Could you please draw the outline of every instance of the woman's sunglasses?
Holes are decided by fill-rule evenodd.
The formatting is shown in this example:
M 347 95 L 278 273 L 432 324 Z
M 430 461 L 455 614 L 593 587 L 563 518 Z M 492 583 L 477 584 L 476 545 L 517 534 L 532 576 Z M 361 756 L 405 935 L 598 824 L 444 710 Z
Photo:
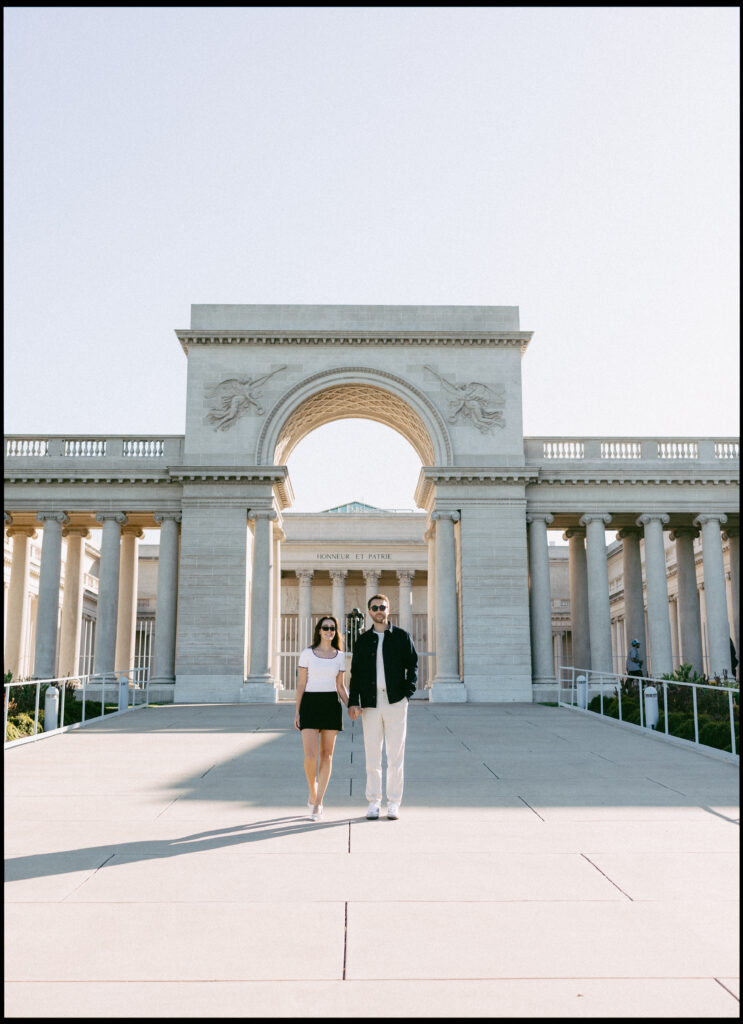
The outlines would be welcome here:
M 319 628 L 323 631 L 327 631 L 334 632 L 336 631 L 336 627 L 333 625 L 323 625 Z

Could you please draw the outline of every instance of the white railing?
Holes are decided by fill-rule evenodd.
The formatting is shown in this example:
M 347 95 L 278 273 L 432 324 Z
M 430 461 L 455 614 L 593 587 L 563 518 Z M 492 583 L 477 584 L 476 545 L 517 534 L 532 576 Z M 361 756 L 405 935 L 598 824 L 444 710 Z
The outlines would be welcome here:
M 658 458 L 663 459 L 699 459 L 699 446 L 697 441 L 678 441 L 668 440 L 668 441 L 658 441 Z
M 123 454 L 126 457 L 161 457 L 164 453 L 164 440 L 158 439 L 124 439 Z
M 34 438 L 8 438 L 6 441 L 6 456 L 11 457 L 29 457 L 46 456 L 48 449 L 48 442 L 46 439 Z
M 526 459 L 535 461 L 578 460 L 622 461 L 629 460 L 663 461 L 684 461 L 693 460 L 704 462 L 739 459 L 739 438 L 656 438 L 600 437 L 524 437 Z
M 6 457 L 38 458 L 42 457 L 57 458 L 161 458 L 165 457 L 178 458 L 182 454 L 183 436 L 145 437 L 109 436 L 84 436 L 72 437 L 61 435 L 39 437 L 29 436 L 4 437 Z
M 149 669 L 131 669 L 113 673 L 112 676 L 94 675 L 13 681 L 5 683 L 4 716 L 4 746 L 7 748 L 65 732 L 107 718 L 145 707 L 149 704 Z M 8 719 L 13 689 L 20 687 L 35 687 L 33 733 L 8 741 Z M 63 723 L 51 729 L 45 727 L 40 731 L 39 712 L 42 695 L 46 704 L 46 695 L 50 687 L 56 688 L 58 696 L 58 722 Z M 65 703 L 69 696 L 82 704 L 82 719 L 65 726 Z M 101 714 L 88 718 L 86 701 L 94 701 L 101 704 Z M 116 702 L 117 710 L 107 712 L 105 708 L 107 698 L 110 704 Z
M 64 457 L 101 457 L 106 455 L 107 449 L 107 444 L 106 439 L 72 439 L 64 441 Z
M 739 442 L 735 441 L 715 441 L 715 458 L 720 459 L 735 459 L 739 458 Z
M 600 455 L 601 459 L 637 459 L 642 458 L 642 444 L 638 441 L 616 441 L 610 440 L 601 442 Z
M 725 756 L 737 758 L 735 727 L 735 712 L 739 699 L 739 688 L 732 679 L 729 685 L 720 685 L 624 675 L 590 670 L 571 666 L 560 666 L 558 681 L 558 706 L 600 714 L 631 728 L 650 729 L 655 730 L 655 722 L 647 722 L 646 700 L 650 709 L 662 707 L 664 730 L 654 734 L 681 744 L 692 744 L 709 750 L 715 749 Z M 700 741 L 698 694 L 701 690 L 711 691 L 727 702 L 731 753 Z M 691 693 L 694 739 L 676 736 L 669 731 L 669 715 L 668 706 L 669 690 L 678 687 L 690 689 Z M 629 698 L 634 699 L 635 689 L 640 723 L 627 721 L 627 706 L 623 714 L 622 700 L 628 701 L 628 694 L 622 692 L 623 687 L 630 689 Z M 604 705 L 616 700 L 616 714 L 608 714 Z M 598 709 L 589 706 L 597 697 L 599 701 Z M 662 689 L 662 697 L 657 693 Z

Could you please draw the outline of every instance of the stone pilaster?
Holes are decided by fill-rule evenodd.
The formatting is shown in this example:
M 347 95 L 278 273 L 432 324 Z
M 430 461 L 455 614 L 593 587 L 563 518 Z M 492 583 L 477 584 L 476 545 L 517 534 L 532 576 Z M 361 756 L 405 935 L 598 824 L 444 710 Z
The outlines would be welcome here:
M 466 691 L 459 675 L 459 644 L 458 607 L 456 587 L 456 564 L 454 524 L 460 517 L 459 511 L 439 511 L 432 514 L 431 519 L 435 524 L 436 562 L 436 642 L 437 666 L 430 697 L 431 701 L 462 702 L 466 700 Z
M 739 528 L 726 528 L 722 536 L 728 541 L 729 549 L 729 562 L 731 586 L 731 609 L 733 632 L 733 640 L 735 645 L 737 658 L 741 661 L 740 642 L 740 583 L 739 560 Z M 740 673 L 740 665 L 737 672 Z
M 115 660 L 115 671 L 130 671 L 134 666 L 137 608 L 138 568 L 138 540 L 144 535 L 142 529 L 136 526 L 124 526 L 121 532 L 119 584 Z
M 626 644 L 628 649 L 633 639 L 638 639 L 640 646 L 640 656 L 644 662 L 643 671 L 647 668 L 647 643 L 645 629 L 645 623 L 641 555 L 640 546 L 641 530 L 636 527 L 628 527 L 617 531 L 617 538 L 622 540 L 623 550 L 623 579 L 625 612 Z M 626 665 L 622 665 L 618 670 L 623 673 Z
M 532 667 L 532 677 L 535 684 L 547 683 L 555 684 L 552 638 L 552 620 L 549 554 L 547 526 L 554 521 L 552 514 L 527 514 L 526 519 L 528 526 L 528 551 L 530 582 L 529 600 L 530 608 Z
M 435 527 L 431 526 L 425 531 L 424 538 L 428 547 L 427 570 L 427 650 L 433 652 L 433 656 L 428 658 L 428 683 L 435 677 L 436 669 L 435 649 L 436 625 L 436 573 L 435 550 Z
M 591 659 L 588 604 L 587 571 L 585 540 L 585 529 L 569 528 L 562 537 L 569 542 L 569 577 L 572 649 L 571 661 L 573 666 L 580 669 L 591 669 Z
M 646 589 L 649 633 L 649 657 L 645 659 L 644 674 L 657 677 L 673 672 L 673 661 L 670 626 L 665 550 L 663 536 L 663 528 L 669 521 L 669 516 L 664 513 L 649 513 L 639 516 L 635 523 L 644 528 Z
M 730 640 L 730 630 L 727 606 L 726 586 L 722 550 L 721 526 L 727 522 L 727 515 L 721 514 L 701 514 L 694 519 L 694 525 L 701 528 L 704 581 L 709 651 L 709 660 L 708 673 L 709 677 L 731 675 Z
M 30 553 L 28 541 L 37 537 L 37 531 L 32 527 L 11 526 L 6 529 L 8 538 L 12 538 L 12 556 L 8 595 L 4 657 L 5 671 L 11 671 L 15 680 L 27 674 L 28 666 L 23 664 L 23 645 L 28 626 L 28 601 L 27 597 Z
M 156 513 L 153 518 L 160 526 L 160 540 L 158 564 L 155 634 L 150 685 L 175 685 L 175 655 L 176 643 L 178 572 L 179 566 L 179 527 L 182 517 L 180 513 Z
M 372 628 L 372 621 L 369 616 L 368 603 L 372 596 L 379 592 L 379 582 L 381 575 L 381 571 L 377 570 L 362 570 L 365 582 L 365 598 L 364 609 L 366 629 Z
M 275 510 L 251 510 L 247 518 L 254 523 L 254 533 L 251 600 L 250 609 L 250 659 L 249 674 L 240 691 L 240 700 L 246 702 L 276 702 L 278 697 L 271 671 L 272 652 L 270 648 L 272 593 L 271 595 L 273 546 L 272 539 L 272 523 L 278 518 Z
M 95 675 L 113 678 L 115 664 L 120 568 L 120 550 L 121 528 L 128 520 L 123 512 L 106 512 L 95 515 L 96 521 L 102 524 L 102 531 L 94 669 Z
M 675 541 L 678 589 L 678 606 L 680 661 L 684 664 L 691 664 L 697 674 L 703 674 L 703 654 L 701 632 L 701 624 L 697 586 L 694 549 L 694 540 L 698 535 L 698 530 L 691 527 L 677 527 L 669 535 Z
M 82 623 L 84 562 L 83 555 L 84 540 L 90 536 L 88 529 L 83 527 L 66 527 L 62 532 L 67 541 L 67 545 L 60 639 L 59 676 L 77 676 L 79 669 L 79 663 Z
M 38 679 L 54 678 L 57 673 L 57 638 L 58 632 L 62 537 L 62 527 L 69 522 L 69 517 L 63 512 L 39 512 L 36 518 L 43 526 L 39 591 L 37 610 L 35 655 L 33 676 Z
M 314 570 L 294 570 L 299 582 L 298 607 L 298 636 L 299 642 L 298 647 L 300 651 L 309 646 L 313 633 L 311 616 L 312 602 L 312 582 L 314 574 Z
M 612 519 L 608 514 L 599 513 L 582 515 L 579 523 L 586 528 L 586 554 L 588 597 L 588 610 L 591 656 L 591 667 L 594 671 L 613 672 L 611 632 L 611 623 L 605 529 Z
M 413 629 L 412 588 L 412 581 L 415 575 L 415 570 L 397 570 L 396 574 L 399 582 L 398 589 L 399 623 L 400 628 L 404 629 L 412 635 Z

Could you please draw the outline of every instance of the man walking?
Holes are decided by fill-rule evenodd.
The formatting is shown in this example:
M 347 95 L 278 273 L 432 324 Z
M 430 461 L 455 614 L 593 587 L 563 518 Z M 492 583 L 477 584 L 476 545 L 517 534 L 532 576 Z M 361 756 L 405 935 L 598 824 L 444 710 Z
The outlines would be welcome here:
M 387 770 L 387 819 L 397 819 L 403 792 L 403 770 L 408 703 L 416 688 L 418 657 L 410 633 L 389 623 L 389 598 L 378 593 L 367 602 L 373 627 L 358 636 L 353 649 L 349 688 L 349 713 L 353 719 L 362 716 L 366 764 L 366 798 L 369 802 L 366 818 L 378 820 L 382 801 L 382 746 L 386 746 Z
M 642 670 L 643 662 L 640 656 L 640 645 L 638 639 L 632 639 L 630 650 L 628 653 L 626 661 L 626 671 L 628 676 L 642 676 Z

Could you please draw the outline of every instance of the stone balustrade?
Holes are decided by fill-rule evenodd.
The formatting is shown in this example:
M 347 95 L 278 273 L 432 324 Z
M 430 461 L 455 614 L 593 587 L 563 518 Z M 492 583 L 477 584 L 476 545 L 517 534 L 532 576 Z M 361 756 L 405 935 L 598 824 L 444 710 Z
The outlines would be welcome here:
M 121 436 L 84 436 L 72 437 L 61 435 L 43 437 L 29 436 L 5 436 L 5 452 L 7 458 L 16 459 L 63 458 L 67 460 L 96 458 L 123 459 L 163 459 L 169 462 L 180 462 L 182 458 L 184 436 L 163 436 L 158 438 Z
M 527 464 L 561 461 L 586 461 L 597 460 L 611 462 L 638 460 L 654 462 L 664 461 L 730 462 L 739 458 L 739 441 L 735 438 L 602 438 L 598 437 L 564 438 L 531 437 L 524 439 Z

